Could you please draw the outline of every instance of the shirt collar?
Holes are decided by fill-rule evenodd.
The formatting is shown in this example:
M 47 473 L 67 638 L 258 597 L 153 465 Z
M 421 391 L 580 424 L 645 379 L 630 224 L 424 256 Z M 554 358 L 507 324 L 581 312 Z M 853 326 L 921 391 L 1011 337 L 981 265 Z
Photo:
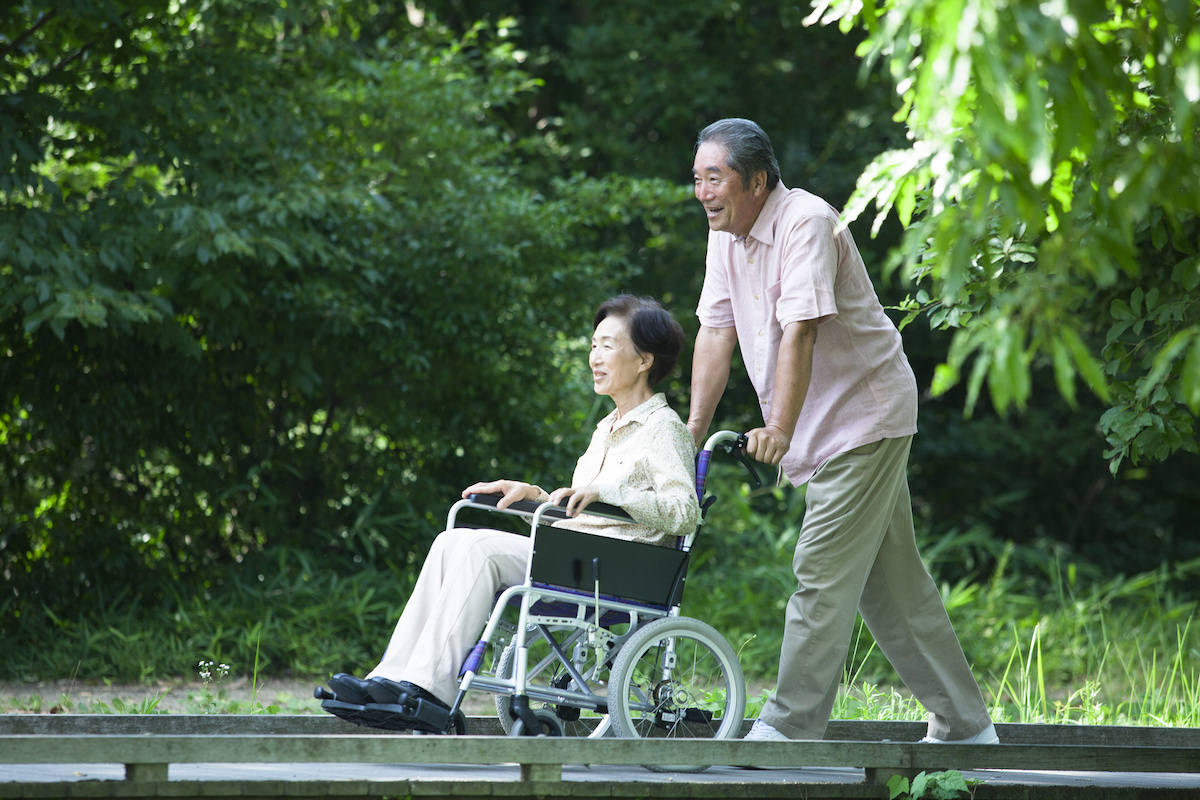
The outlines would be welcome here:
M 655 393 L 647 400 L 632 410 L 619 420 L 615 420 L 616 408 L 598 424 L 598 428 L 610 428 L 614 431 L 628 424 L 643 423 L 654 412 L 667 405 L 664 393 Z
M 773 244 L 777 219 L 780 215 L 783 199 L 789 190 L 780 180 L 775 187 L 769 194 L 753 225 L 748 237 L 768 246 Z

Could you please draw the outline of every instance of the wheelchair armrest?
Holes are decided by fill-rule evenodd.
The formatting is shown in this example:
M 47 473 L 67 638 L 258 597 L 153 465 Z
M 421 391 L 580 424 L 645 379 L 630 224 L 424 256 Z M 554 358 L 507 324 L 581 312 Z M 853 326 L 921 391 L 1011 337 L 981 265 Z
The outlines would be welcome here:
M 621 507 L 599 502 L 593 502 L 587 506 L 584 513 L 590 515 L 596 515 L 624 521 L 634 521 Z M 521 500 L 508 505 L 508 509 L 533 515 L 542 504 L 535 501 Z M 503 496 L 499 494 L 470 494 L 467 499 L 473 502 L 494 507 Z M 560 520 L 570 518 L 565 514 L 565 504 L 550 508 L 543 512 L 543 516 Z

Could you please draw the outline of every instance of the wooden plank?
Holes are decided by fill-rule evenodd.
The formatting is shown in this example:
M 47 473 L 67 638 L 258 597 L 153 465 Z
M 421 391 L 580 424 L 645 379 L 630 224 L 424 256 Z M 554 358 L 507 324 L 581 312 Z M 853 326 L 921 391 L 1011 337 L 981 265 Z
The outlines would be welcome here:
M 1170 772 L 1200 772 L 1200 748 L 1045 745 L 941 745 L 888 742 L 750 742 L 745 741 L 605 739 L 599 740 L 461 736 L 381 736 L 357 734 L 320 736 L 298 735 L 225 735 L 0 736 L 0 761 L 11 763 L 123 763 L 127 764 L 288 762 L 521 764 L 530 765 L 592 764 L 716 764 L 770 767 L 831 766 L 897 769 L 999 769 Z
M 373 784 L 369 786 L 321 783 L 311 784 L 178 784 L 137 786 L 124 783 L 5 787 L 4 797 L 44 800 L 99 798 L 130 800 L 137 798 L 170 798 L 174 800 L 212 800 L 216 798 L 320 798 L 324 800 L 370 800 L 401 797 L 443 800 L 514 800 L 556 798 L 575 800 L 675 800 L 682 798 L 721 800 L 876 800 L 889 796 L 886 788 L 864 784 L 839 785 L 817 784 L 778 784 L 714 785 L 650 783 L 597 785 L 567 782 L 552 784 L 519 783 L 478 786 L 458 781 Z M 1062 786 L 982 786 L 973 789 L 974 800 L 1197 800 L 1195 789 L 1128 789 Z
M 564 800 L 673 800 L 683 798 L 718 800 L 797 800 L 852 800 L 887 797 L 886 789 L 859 783 L 842 784 L 781 782 L 767 783 L 695 783 L 685 780 L 668 781 L 598 782 L 564 781 L 556 783 L 484 782 L 453 780 L 402 780 L 365 783 L 351 782 L 236 781 L 172 782 L 165 784 L 135 784 L 117 781 L 48 785 L 25 784 L 18 786 L 1 784 L 0 797 L 48 800 L 60 798 L 171 798 L 175 800 L 211 800 L 215 798 L 321 798 L 325 800 L 364 800 L 376 798 L 436 798 L 440 800 L 494 800 L 505 797 L 514 800 L 554 798 Z M 1076 796 L 1059 793 L 1038 795 L 1022 794 L 1019 800 L 1075 800 Z M 1093 793 L 1078 800 L 1096 800 Z
M 765 742 L 686 740 L 599 739 L 450 736 L 375 736 L 371 735 L 285 736 L 19 736 L 0 736 L 0 752 L 7 763 L 250 763 L 254 762 L 437 763 L 505 763 L 540 764 L 589 763 L 618 764 L 665 763 L 678 764 L 751 764 L 759 766 L 789 766 L 801 763 L 814 766 L 909 766 L 911 745 L 895 743 Z
M 136 734 L 321 735 L 365 733 L 382 736 L 402 734 L 357 726 L 328 714 L 270 715 L 194 715 L 172 714 L 133 715 L 43 714 L 0 714 L 0 735 Z M 1054 744 L 1103 746 L 1200 747 L 1200 728 L 1023 724 L 997 724 L 997 729 L 1003 744 Z M 828 726 L 825 741 L 886 741 L 914 743 L 926 733 L 926 723 L 899 721 L 835 721 Z M 469 717 L 467 731 L 473 735 L 504 735 L 496 717 Z
M 1002 744 L 1062 744 L 1067 745 L 1173 747 L 1200 747 L 1200 728 L 1132 726 L 1108 726 L 1002 723 L 995 725 Z M 891 741 L 915 743 L 926 734 L 926 724 L 922 722 L 892 721 L 835 721 L 830 722 L 824 738 L 828 741 Z

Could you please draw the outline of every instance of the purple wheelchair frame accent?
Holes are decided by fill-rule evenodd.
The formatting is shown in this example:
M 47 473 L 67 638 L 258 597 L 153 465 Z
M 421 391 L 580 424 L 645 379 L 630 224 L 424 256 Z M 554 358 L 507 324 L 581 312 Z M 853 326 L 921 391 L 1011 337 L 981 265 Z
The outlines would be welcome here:
M 697 498 L 703 513 L 707 511 L 708 506 L 715 498 L 710 496 L 706 502 L 705 489 L 713 448 L 718 447 L 741 463 L 749 474 L 753 490 L 762 486 L 762 480 L 745 451 L 747 440 L 746 434 L 735 434 L 731 432 L 721 432 L 708 439 L 707 445 L 696 457 L 696 484 Z
M 710 450 L 705 449 L 700 452 L 697 457 L 696 468 L 696 480 L 695 484 L 698 502 L 702 502 L 704 497 L 704 492 L 708 469 L 712 454 Z
M 460 669 L 458 677 L 461 679 L 468 671 L 473 672 L 478 672 L 486 650 L 487 642 L 480 640 L 474 647 Z

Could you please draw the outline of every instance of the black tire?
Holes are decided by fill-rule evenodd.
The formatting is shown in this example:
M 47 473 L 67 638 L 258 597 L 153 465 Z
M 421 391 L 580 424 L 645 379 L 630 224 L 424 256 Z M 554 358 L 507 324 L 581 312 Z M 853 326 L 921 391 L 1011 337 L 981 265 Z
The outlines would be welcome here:
M 532 712 L 537 720 L 538 728 L 536 732 L 526 732 L 522 719 L 513 720 L 508 734 L 515 737 L 524 735 L 560 737 L 564 735 L 562 721 L 551 711 L 547 709 L 539 709 Z

